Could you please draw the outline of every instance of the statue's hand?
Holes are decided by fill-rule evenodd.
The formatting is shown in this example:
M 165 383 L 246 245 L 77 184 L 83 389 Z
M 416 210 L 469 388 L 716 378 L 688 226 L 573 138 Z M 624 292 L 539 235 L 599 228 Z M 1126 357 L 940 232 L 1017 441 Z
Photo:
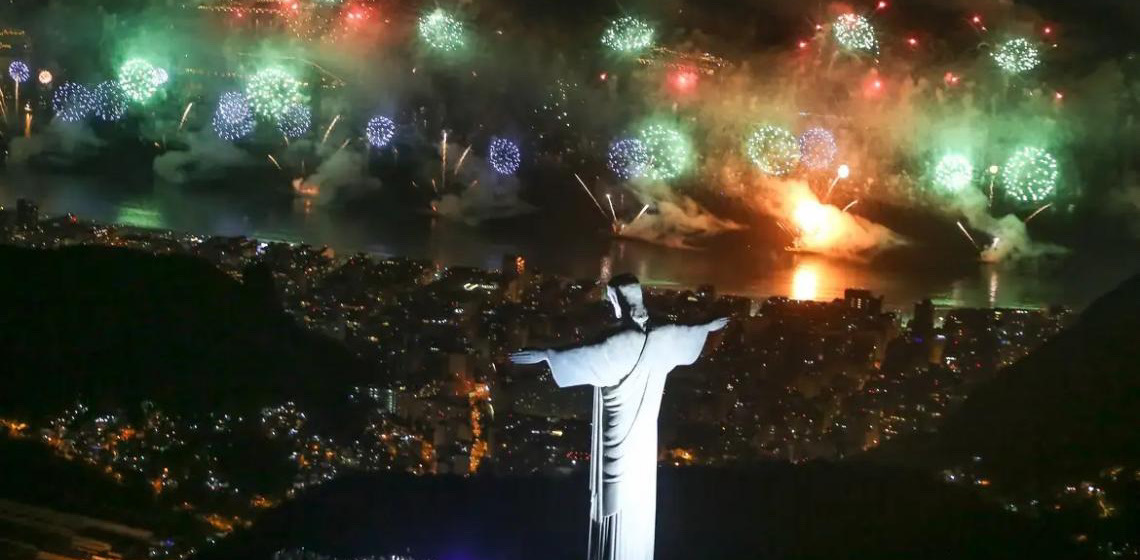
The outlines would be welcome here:
M 549 355 L 547 350 L 523 350 L 509 354 L 509 359 L 512 363 L 522 365 L 531 365 L 541 363 L 549 359 Z
M 718 318 L 704 325 L 707 331 L 711 332 L 720 330 L 724 328 L 728 324 L 729 320 L 728 318 Z

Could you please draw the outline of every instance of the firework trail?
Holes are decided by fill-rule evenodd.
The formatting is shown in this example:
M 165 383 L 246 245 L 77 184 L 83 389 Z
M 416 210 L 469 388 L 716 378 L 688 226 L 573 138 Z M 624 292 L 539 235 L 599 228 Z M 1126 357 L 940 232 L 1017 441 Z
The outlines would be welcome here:
M 190 111 L 193 105 L 193 102 L 189 102 L 183 112 L 181 116 L 180 123 L 177 131 L 181 131 L 184 125 Z
M 644 215 L 649 208 L 650 204 L 645 204 L 639 213 L 630 221 L 628 225 L 633 225 L 640 218 Z
M 980 248 L 974 239 L 960 221 L 956 222 L 958 227 L 965 236 L 972 244 L 976 249 L 980 250 Z
M 589 189 L 579 175 L 575 173 L 574 176 L 585 191 L 586 193 L 591 199 L 603 217 L 606 217 L 605 213 L 600 204 L 596 198 Z
M 844 206 L 842 210 L 841 211 L 842 213 L 846 213 L 850 208 L 856 205 L 859 201 L 859 199 L 856 199 Z
M 606 196 L 613 220 L 616 222 L 618 221 L 614 207 L 611 195 L 607 192 L 605 196 Z
M 446 173 L 447 151 L 447 131 L 443 130 L 441 137 L 441 169 L 440 173 L 441 179 L 441 184 L 442 188 L 446 189 Z
M 332 130 L 340 119 L 341 115 L 337 114 L 332 121 L 326 130 L 323 136 L 321 143 L 323 145 L 327 140 Z
M 1039 214 L 1053 205 L 1053 203 L 1049 203 L 1039 208 L 1027 217 L 1024 221 L 1025 225 L 1026 224 Z
M 277 169 L 282 170 L 283 170 L 279 163 L 277 161 L 271 154 L 267 154 L 267 158 L 274 164 Z
M 457 163 L 455 168 L 454 173 L 457 177 L 466 157 L 471 150 L 471 146 L 468 146 L 463 152 Z

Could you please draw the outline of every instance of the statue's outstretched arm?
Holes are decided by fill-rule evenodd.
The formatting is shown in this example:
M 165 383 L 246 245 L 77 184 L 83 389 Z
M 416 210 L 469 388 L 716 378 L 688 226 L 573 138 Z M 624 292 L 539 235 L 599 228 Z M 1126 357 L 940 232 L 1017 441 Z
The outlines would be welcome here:
M 722 329 L 728 325 L 729 319 L 722 317 L 713 320 L 701 326 L 708 332 L 718 331 Z
M 556 383 L 561 387 L 581 385 L 608 386 L 615 384 L 628 374 L 635 365 L 644 345 L 645 334 L 631 331 L 612 336 L 600 342 L 592 344 L 581 344 L 556 350 L 552 349 L 525 350 L 509 354 L 510 362 L 521 365 L 530 365 L 547 362 Z

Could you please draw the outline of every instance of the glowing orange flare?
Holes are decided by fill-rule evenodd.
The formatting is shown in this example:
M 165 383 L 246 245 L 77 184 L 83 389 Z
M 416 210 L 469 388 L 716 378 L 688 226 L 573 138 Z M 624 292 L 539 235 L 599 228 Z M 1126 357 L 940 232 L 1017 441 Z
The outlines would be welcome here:
M 814 300 L 818 298 L 819 278 L 819 273 L 815 266 L 811 264 L 800 264 L 794 272 L 792 280 L 792 299 L 799 300 Z
M 793 214 L 793 219 L 802 236 L 802 241 L 808 244 L 827 236 L 830 228 L 829 217 L 823 205 L 811 200 L 804 200 L 797 206 Z

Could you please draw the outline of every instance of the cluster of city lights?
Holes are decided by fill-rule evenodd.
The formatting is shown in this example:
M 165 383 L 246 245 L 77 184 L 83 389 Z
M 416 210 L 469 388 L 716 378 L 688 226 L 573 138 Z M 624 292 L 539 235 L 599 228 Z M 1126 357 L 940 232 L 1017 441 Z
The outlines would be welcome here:
M 488 161 L 493 170 L 500 175 L 512 175 L 518 171 L 521 161 L 521 154 L 518 145 L 511 141 L 503 138 L 496 137 L 491 140 L 488 155 Z

